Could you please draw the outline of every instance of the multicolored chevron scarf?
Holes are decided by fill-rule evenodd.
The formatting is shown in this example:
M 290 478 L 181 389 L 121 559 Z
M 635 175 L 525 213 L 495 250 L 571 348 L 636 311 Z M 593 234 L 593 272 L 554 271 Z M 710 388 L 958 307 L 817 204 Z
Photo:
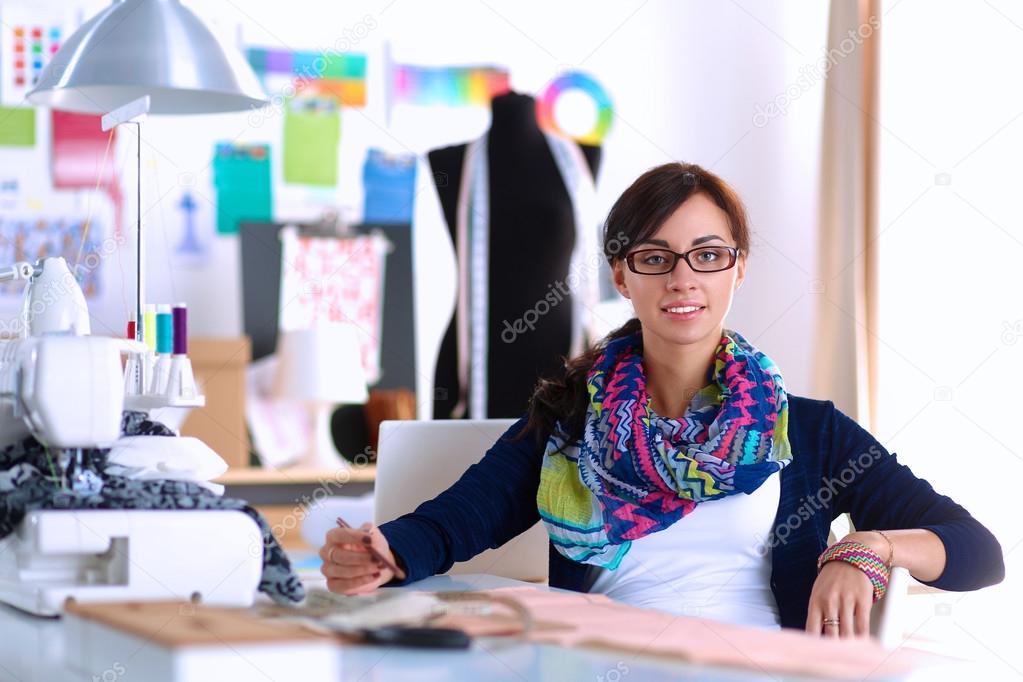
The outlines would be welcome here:
M 698 504 L 741 492 L 751 494 L 772 474 L 783 468 L 793 458 L 788 438 L 788 401 L 781 374 L 775 364 L 736 332 L 725 329 L 716 352 L 711 382 L 693 398 L 682 420 L 658 416 L 651 410 L 642 363 L 641 332 L 610 341 L 588 374 L 589 401 L 582 440 L 567 444 L 559 423 L 546 445 L 537 497 L 539 514 L 557 551 L 575 561 L 616 569 L 631 545 L 631 541 L 666 528 L 692 511 Z

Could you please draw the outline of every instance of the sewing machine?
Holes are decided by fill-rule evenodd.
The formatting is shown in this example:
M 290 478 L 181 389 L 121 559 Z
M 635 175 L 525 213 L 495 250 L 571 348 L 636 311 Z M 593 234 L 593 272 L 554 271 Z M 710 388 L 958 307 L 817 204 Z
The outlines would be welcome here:
M 196 599 L 215 604 L 244 606 L 251 605 L 261 576 L 263 539 L 258 525 L 242 512 L 230 510 L 89 510 L 31 510 L 13 533 L 0 540 L 0 601 L 37 615 L 59 615 L 67 597 L 80 601 Z M 95 495 L 104 482 L 83 464 L 83 450 L 117 446 L 126 399 L 122 355 L 145 352 L 145 345 L 133 340 L 91 336 L 85 297 L 63 258 L 45 258 L 36 264 L 22 263 L 0 271 L 0 281 L 27 281 L 19 337 L 0 341 L 0 449 L 32 435 L 52 453 L 54 470 L 66 492 L 73 495 Z M 167 463 L 163 470 L 174 471 L 175 448 L 194 458 L 196 439 L 159 437 L 160 455 Z M 134 437 L 132 445 L 137 449 L 141 437 Z

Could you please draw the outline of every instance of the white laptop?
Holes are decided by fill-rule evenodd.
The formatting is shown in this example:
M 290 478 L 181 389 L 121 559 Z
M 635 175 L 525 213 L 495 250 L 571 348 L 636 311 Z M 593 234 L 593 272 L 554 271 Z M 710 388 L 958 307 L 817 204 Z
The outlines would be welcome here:
M 413 511 L 420 503 L 432 499 L 452 485 L 473 464 L 481 460 L 484 455 L 515 421 L 511 419 L 488 420 L 411 420 L 385 421 L 381 423 L 377 459 L 374 521 L 378 525 Z M 482 573 L 535 582 L 547 581 L 548 573 L 548 536 L 540 522 L 497 549 L 488 549 L 468 561 L 455 563 L 448 574 Z M 535 500 L 524 500 L 523 504 L 535 504 Z

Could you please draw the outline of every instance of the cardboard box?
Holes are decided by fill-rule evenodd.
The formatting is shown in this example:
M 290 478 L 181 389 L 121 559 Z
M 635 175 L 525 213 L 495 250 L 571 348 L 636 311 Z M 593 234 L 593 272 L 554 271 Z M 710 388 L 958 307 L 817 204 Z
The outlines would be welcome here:
M 189 350 L 197 385 L 206 398 L 206 406 L 190 412 L 181 429 L 181 434 L 199 438 L 214 450 L 232 467 L 247 467 L 249 463 L 250 444 L 246 425 L 245 406 L 246 371 L 251 359 L 251 343 L 249 337 L 227 338 L 199 338 L 189 339 Z

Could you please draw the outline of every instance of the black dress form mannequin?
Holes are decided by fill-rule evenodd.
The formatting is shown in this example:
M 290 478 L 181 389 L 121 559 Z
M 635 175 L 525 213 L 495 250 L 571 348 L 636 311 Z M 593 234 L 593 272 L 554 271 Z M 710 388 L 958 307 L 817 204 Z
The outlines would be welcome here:
M 573 308 L 570 294 L 537 320 L 533 330 L 527 330 L 510 343 L 502 339 L 502 331 L 535 308 L 556 283 L 567 281 L 575 238 L 575 219 L 571 198 L 536 117 L 535 100 L 526 94 L 508 93 L 492 100 L 492 121 L 488 139 L 488 161 L 490 193 L 486 418 L 519 417 L 526 409 L 538 377 L 554 374 L 563 367 L 561 357 L 570 353 Z M 448 228 L 457 249 L 457 212 L 466 148 L 465 144 L 430 151 L 428 157 Z M 435 372 L 434 418 L 474 415 L 452 415 L 459 400 L 457 310 L 442 340 Z M 596 177 L 601 155 L 600 147 L 580 145 L 592 176 Z

